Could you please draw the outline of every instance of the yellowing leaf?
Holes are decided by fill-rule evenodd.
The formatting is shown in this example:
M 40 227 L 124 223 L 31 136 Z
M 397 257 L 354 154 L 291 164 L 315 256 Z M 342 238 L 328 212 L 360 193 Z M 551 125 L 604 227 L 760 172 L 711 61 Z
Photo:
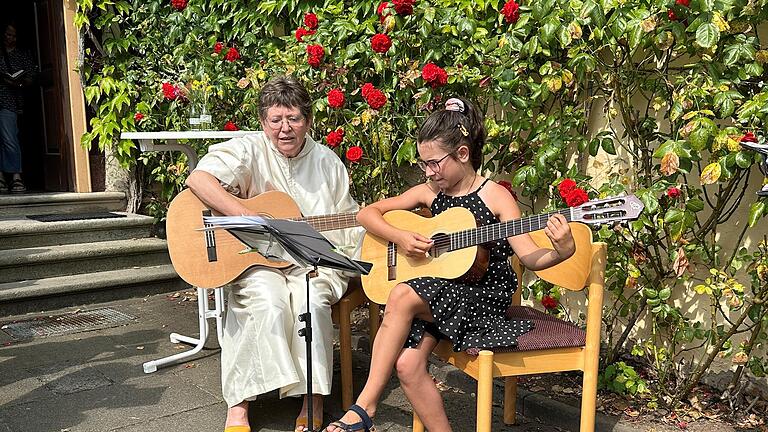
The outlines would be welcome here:
M 724 32 L 730 29 L 730 27 L 728 23 L 718 11 L 715 11 L 713 15 L 712 22 L 716 25 L 720 32 Z
M 562 79 L 559 77 L 546 77 L 543 81 L 547 86 L 550 92 L 555 93 L 561 89 L 562 87 Z
M 704 185 L 712 184 L 718 181 L 721 175 L 721 168 L 719 162 L 714 162 L 706 166 L 702 172 L 700 180 L 701 184 Z
M 677 154 L 673 152 L 667 152 L 663 157 L 661 161 L 660 172 L 666 176 L 670 176 L 677 172 L 679 165 L 679 158 Z

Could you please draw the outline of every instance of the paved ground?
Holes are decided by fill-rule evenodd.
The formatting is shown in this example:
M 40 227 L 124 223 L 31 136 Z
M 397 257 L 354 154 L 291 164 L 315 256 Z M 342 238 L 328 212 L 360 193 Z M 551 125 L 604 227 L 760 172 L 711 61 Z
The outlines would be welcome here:
M 179 352 L 187 347 L 170 343 L 167 335 L 174 331 L 195 336 L 197 332 L 196 303 L 162 295 L 46 312 L 43 316 L 54 316 L 78 310 L 82 312 L 106 307 L 135 317 L 126 324 L 73 333 L 22 340 L 15 339 L 4 331 L 0 331 L 0 426 L 0 432 L 120 431 L 124 432 L 184 430 L 188 432 L 221 431 L 226 408 L 220 393 L 219 351 L 215 336 L 210 337 L 204 350 L 189 361 L 164 368 L 153 374 L 145 374 L 142 369 L 143 362 Z M 250 415 L 253 431 L 290 431 L 301 404 L 298 399 L 279 400 L 275 392 L 252 403 Z M 455 431 L 474 431 L 474 399 L 472 384 L 459 379 L 452 382 L 446 365 L 433 365 L 437 376 L 442 375 L 449 386 L 444 393 L 449 414 Z M 408 431 L 411 424 L 410 407 L 394 378 L 385 391 L 376 421 L 379 431 Z M 508 427 L 501 424 L 501 407 L 496 405 L 494 430 L 527 431 L 556 431 L 563 430 L 534 420 L 521 418 L 519 426 Z M 360 348 L 355 351 L 355 384 L 358 389 L 365 378 L 369 359 L 366 339 L 358 338 Z M 326 423 L 341 415 L 338 373 L 335 373 L 334 394 L 325 402 Z M 564 416 L 563 412 L 545 411 L 536 414 L 551 424 L 563 424 L 551 420 Z M 0 319 L 4 323 L 29 320 L 40 315 L 27 315 Z

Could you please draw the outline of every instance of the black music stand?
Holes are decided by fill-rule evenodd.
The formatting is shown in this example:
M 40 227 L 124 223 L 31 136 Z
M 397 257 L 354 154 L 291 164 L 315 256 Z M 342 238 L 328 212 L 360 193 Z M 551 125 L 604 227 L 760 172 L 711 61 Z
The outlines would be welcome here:
M 363 274 L 369 274 L 372 264 L 351 259 L 334 251 L 334 247 L 330 242 L 307 223 L 288 220 L 262 218 L 257 216 L 225 217 L 204 217 L 206 223 L 211 225 L 212 229 L 223 228 L 227 230 L 247 246 L 259 251 L 262 255 L 288 261 L 307 269 L 311 269 L 306 276 L 306 286 L 307 308 L 305 313 L 299 315 L 298 320 L 305 323 L 305 327 L 299 330 L 299 335 L 305 338 L 307 363 L 307 393 L 308 397 L 307 412 L 307 427 L 313 430 L 312 353 L 311 347 L 312 339 L 311 313 L 309 308 L 310 288 L 310 278 L 316 275 L 318 267 L 323 267 Z

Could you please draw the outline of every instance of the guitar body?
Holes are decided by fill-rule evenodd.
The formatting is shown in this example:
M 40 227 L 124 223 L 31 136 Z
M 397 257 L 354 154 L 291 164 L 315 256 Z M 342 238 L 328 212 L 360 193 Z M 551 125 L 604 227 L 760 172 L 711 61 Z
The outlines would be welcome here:
M 282 261 L 272 261 L 255 252 L 239 253 L 247 249 L 238 239 L 225 230 L 202 231 L 204 213 L 211 210 L 187 188 L 172 201 L 168 211 L 166 228 L 169 253 L 174 268 L 181 278 L 192 285 L 203 288 L 216 288 L 231 282 L 246 270 L 254 266 L 262 266 L 281 269 L 289 267 L 290 263 Z M 269 191 L 249 199 L 239 199 L 245 207 L 265 217 L 286 219 L 301 217 L 301 211 L 289 195 L 278 191 Z M 221 215 L 212 211 L 210 215 Z
M 361 276 L 364 291 L 370 300 L 380 304 L 385 304 L 390 291 L 394 286 L 403 281 L 422 276 L 429 276 L 450 279 L 463 277 L 473 266 L 479 247 L 474 246 L 443 253 L 438 255 L 420 258 L 410 258 L 399 251 L 390 256 L 390 242 L 366 232 L 362 247 L 362 260 L 374 264 L 371 273 Z M 476 222 L 473 214 L 467 209 L 455 206 L 432 218 L 426 218 L 409 211 L 399 210 L 391 211 L 384 214 L 384 219 L 392 225 L 404 230 L 415 232 L 430 238 L 440 234 L 476 228 Z M 393 258 L 396 266 L 390 265 Z

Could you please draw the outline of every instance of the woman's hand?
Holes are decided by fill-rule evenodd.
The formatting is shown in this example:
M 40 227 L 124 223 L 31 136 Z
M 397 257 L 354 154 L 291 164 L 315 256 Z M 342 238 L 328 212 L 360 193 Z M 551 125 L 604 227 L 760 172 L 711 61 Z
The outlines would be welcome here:
M 544 229 L 545 233 L 552 242 L 554 250 L 562 261 L 572 256 L 575 251 L 575 243 L 568 222 L 562 214 L 557 213 L 550 216 Z
M 428 252 L 433 245 L 433 240 L 414 232 L 406 231 L 402 231 L 399 240 L 396 242 L 400 251 L 409 257 L 415 258 L 418 257 L 426 257 Z

